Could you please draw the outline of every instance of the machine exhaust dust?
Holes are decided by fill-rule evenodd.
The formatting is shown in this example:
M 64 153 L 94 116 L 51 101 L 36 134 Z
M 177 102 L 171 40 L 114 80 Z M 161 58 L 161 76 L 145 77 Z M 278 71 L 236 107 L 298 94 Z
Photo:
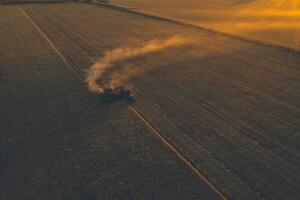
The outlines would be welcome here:
M 118 81 L 112 78 L 109 82 L 104 85 L 97 82 L 104 77 L 105 73 L 110 69 L 115 67 L 116 63 L 118 63 L 124 60 L 156 52 L 165 49 L 179 46 L 184 45 L 191 42 L 190 39 L 178 36 L 174 36 L 166 39 L 157 39 L 146 42 L 137 47 L 120 47 L 107 52 L 105 54 L 100 60 L 91 66 L 87 74 L 86 79 L 87 86 L 90 91 L 94 93 L 100 93 L 104 92 L 104 87 L 114 87 L 117 85 L 122 85 L 124 80 L 126 80 L 126 77 L 119 78 L 123 75 L 121 74 L 118 75 Z M 131 69 L 128 69 L 126 75 L 129 78 L 134 74 L 143 73 L 146 69 L 134 67 Z M 129 72 L 132 70 L 132 74 Z

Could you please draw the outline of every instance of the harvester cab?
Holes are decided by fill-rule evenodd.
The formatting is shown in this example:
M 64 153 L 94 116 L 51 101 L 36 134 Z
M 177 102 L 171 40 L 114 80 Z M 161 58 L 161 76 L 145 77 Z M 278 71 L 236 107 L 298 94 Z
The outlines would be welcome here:
M 121 87 L 111 88 L 105 88 L 104 87 L 103 92 L 97 94 L 102 100 L 102 101 L 107 103 L 112 102 L 118 100 L 126 100 L 127 103 L 131 104 L 135 102 L 135 98 L 130 89 L 125 88 L 124 86 L 119 86 Z

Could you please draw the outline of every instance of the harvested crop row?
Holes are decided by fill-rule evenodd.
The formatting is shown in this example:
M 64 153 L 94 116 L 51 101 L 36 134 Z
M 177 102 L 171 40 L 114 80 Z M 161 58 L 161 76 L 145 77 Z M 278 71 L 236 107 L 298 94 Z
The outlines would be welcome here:
M 61 58 L 39 31 L 32 24 L 18 6 L 0 7 L 0 28 L 6 31 L 0 31 L 0 94 L 1 98 L 0 105 L 1 114 L 0 119 L 0 199 L 118 199 L 122 198 L 131 199 L 219 199 L 218 195 L 211 190 L 206 184 L 195 177 L 191 171 L 147 131 L 140 121 L 133 117 L 124 103 L 116 103 L 112 105 L 105 105 L 91 94 L 66 65 Z
M 130 69 L 131 65 L 150 69 L 147 72 L 131 79 L 128 83 L 134 85 L 138 100 L 135 107 L 139 112 L 175 146 L 209 177 L 230 199 L 287 199 L 296 198 L 298 194 L 299 174 L 298 144 L 299 140 L 299 118 L 300 114 L 299 101 L 299 57 L 282 50 L 243 41 L 222 35 L 210 33 L 160 20 L 90 5 L 71 5 L 35 6 L 25 8 L 39 25 L 59 47 L 73 65 L 84 74 L 87 69 L 108 51 L 121 46 L 136 44 L 158 38 L 166 38 L 173 35 L 181 35 L 196 39 L 195 44 L 164 50 L 148 55 L 130 59 L 121 63 L 123 67 Z M 281 58 L 289 58 L 287 65 Z

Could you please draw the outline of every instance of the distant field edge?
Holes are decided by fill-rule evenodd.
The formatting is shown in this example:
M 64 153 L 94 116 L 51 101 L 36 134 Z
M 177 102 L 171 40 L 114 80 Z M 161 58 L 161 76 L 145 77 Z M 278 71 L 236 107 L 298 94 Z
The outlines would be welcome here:
M 259 45 L 271 48 L 275 48 L 279 50 L 294 54 L 295 55 L 300 56 L 300 50 L 288 47 L 270 43 L 264 42 L 260 40 L 252 39 L 245 37 L 233 34 L 223 32 L 211 29 L 198 25 L 197 25 L 183 21 L 178 20 L 169 18 L 167 17 L 154 14 L 146 12 L 142 12 L 137 10 L 134 10 L 130 8 L 124 7 L 117 5 L 96 1 L 91 4 L 96 5 L 108 8 L 109 9 L 117 10 L 133 14 L 150 18 L 175 24 L 180 25 L 181 25 L 205 31 L 215 34 L 221 35 L 246 42 L 248 42 Z

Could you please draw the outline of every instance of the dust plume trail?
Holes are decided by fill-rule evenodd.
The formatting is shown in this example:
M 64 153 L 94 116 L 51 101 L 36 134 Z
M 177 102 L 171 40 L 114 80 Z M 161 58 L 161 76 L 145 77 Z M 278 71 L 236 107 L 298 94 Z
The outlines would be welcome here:
M 121 61 L 139 56 L 148 54 L 152 53 L 168 48 L 184 45 L 191 42 L 191 39 L 186 38 L 178 36 L 174 36 L 166 39 L 159 39 L 151 40 L 145 43 L 138 47 L 121 47 L 111 50 L 113 51 L 106 52 L 104 56 L 97 62 L 91 66 L 87 74 L 86 78 L 87 86 L 90 91 L 95 93 L 103 91 L 103 86 L 98 84 L 97 81 L 102 78 L 105 73 L 108 69 L 113 68 L 116 63 Z M 114 82 L 113 80 L 110 82 Z

